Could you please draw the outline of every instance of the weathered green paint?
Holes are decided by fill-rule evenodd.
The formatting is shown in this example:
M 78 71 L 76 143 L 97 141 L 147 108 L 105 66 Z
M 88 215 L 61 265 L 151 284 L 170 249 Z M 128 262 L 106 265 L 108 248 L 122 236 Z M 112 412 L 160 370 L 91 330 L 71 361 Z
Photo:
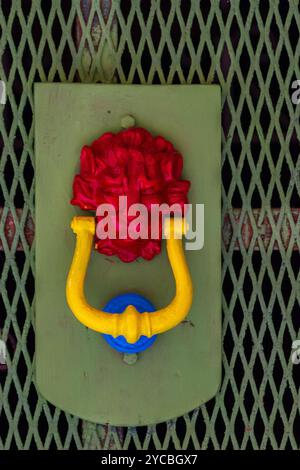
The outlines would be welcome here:
M 36 220 L 36 352 L 37 384 L 41 394 L 57 406 L 90 421 L 120 425 L 140 425 L 157 423 L 180 415 L 195 408 L 214 396 L 220 384 L 221 376 L 221 268 L 220 103 L 220 90 L 218 86 L 170 86 L 155 87 L 143 86 L 38 84 L 35 93 Z M 75 238 L 70 228 L 70 220 L 79 211 L 70 205 L 73 178 L 78 168 L 80 148 L 106 131 L 119 131 L 124 115 L 132 115 L 138 125 L 169 138 L 184 155 L 184 176 L 191 180 L 190 202 L 205 204 L 205 243 L 202 251 L 186 251 L 195 289 L 193 305 L 187 321 L 171 331 L 161 335 L 150 349 L 140 354 L 137 363 L 129 367 L 124 362 L 122 356 L 108 346 L 98 333 L 88 330 L 75 319 L 67 306 L 65 298 L 65 283 L 74 248 Z M 174 293 L 174 282 L 164 249 L 162 254 L 150 262 L 141 261 L 128 264 L 93 252 L 86 283 L 87 298 L 93 306 L 102 306 L 115 295 L 130 291 L 141 293 L 159 308 L 169 303 Z

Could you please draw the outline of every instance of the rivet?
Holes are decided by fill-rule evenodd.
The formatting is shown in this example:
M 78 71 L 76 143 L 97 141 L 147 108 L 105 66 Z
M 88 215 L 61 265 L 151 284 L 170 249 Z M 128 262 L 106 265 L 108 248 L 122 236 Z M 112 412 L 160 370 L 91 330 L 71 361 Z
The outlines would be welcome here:
M 135 125 L 135 120 L 133 116 L 129 115 L 126 115 L 121 118 L 121 126 L 124 130 L 125 129 L 136 126 Z
M 134 353 L 124 353 L 123 356 L 123 361 L 128 365 L 132 365 L 136 363 L 138 358 L 138 354 Z

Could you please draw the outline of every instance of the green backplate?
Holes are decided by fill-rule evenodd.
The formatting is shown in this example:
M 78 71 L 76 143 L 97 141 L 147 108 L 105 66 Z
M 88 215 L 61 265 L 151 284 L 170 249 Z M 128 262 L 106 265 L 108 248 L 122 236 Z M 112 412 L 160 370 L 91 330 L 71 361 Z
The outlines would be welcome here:
M 220 90 L 218 86 L 183 85 L 160 86 L 55 84 L 37 84 L 35 88 L 36 219 L 36 379 L 39 390 L 51 403 L 73 414 L 90 421 L 128 426 L 157 423 L 184 414 L 212 398 L 218 390 L 221 378 L 221 175 Z M 133 365 L 126 364 L 121 355 L 110 347 L 99 334 L 86 328 L 76 320 L 66 304 L 65 283 L 75 247 L 75 237 L 70 227 L 71 218 L 81 212 L 69 204 L 72 194 L 72 181 L 79 168 L 80 147 L 90 143 L 104 132 L 120 130 L 122 116 L 130 114 L 135 118 L 137 126 L 144 127 L 154 134 L 160 134 L 171 141 L 184 157 L 184 177 L 191 180 L 190 202 L 205 204 L 205 241 L 203 250 L 186 252 L 194 284 L 194 302 L 187 320 L 169 332 L 160 335 L 152 347 L 139 355 L 137 362 Z M 126 265 L 115 258 L 108 258 L 96 252 L 92 253 L 86 284 L 86 293 L 89 303 L 96 307 L 102 307 L 112 297 L 125 292 L 136 292 L 146 297 L 158 308 L 167 304 L 174 294 L 174 284 L 163 241 L 163 252 L 150 262 L 140 260 Z

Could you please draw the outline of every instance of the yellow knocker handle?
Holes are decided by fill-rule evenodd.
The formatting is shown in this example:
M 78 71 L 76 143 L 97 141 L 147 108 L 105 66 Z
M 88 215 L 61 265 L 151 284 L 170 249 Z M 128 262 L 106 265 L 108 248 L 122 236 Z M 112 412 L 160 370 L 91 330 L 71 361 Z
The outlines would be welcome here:
M 99 310 L 92 307 L 87 303 L 84 292 L 84 285 L 87 268 L 92 248 L 95 231 L 95 219 L 91 217 L 74 217 L 71 224 L 71 228 L 77 237 L 75 250 L 66 285 L 66 295 L 68 304 L 75 317 L 87 327 L 101 333 L 112 335 L 113 337 L 124 336 L 129 343 L 134 343 L 143 335 L 147 337 L 170 330 L 181 322 L 189 312 L 192 303 L 193 293 L 193 288 L 190 274 L 184 254 L 181 237 L 185 230 L 185 222 L 180 218 L 171 218 L 166 221 L 164 229 L 167 241 L 167 251 L 176 284 L 176 293 L 170 304 L 163 308 L 153 312 L 140 313 L 130 304 L 123 313 L 117 315 Z

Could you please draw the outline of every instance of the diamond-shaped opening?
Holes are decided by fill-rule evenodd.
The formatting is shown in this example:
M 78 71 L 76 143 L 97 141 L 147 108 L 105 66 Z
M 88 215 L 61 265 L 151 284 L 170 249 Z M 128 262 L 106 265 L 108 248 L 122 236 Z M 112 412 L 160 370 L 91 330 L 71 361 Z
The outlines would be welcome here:
M 290 172 L 289 166 L 286 160 L 283 160 L 280 171 L 280 181 L 285 194 L 286 194 L 291 185 L 291 181 L 292 177 L 291 170 Z
M 146 79 L 146 81 L 151 67 L 152 61 L 152 59 L 148 44 L 147 45 L 147 41 L 144 46 L 141 58 L 141 61 L 142 69 L 144 73 Z
M 12 23 L 11 30 L 13 40 L 16 47 L 17 50 L 22 37 L 22 29 L 19 18 L 18 14 L 16 14 Z
M 250 8 L 250 2 L 244 1 L 243 1 L 239 3 L 239 12 L 242 18 L 244 24 L 247 22 Z M 230 2 L 224 2 L 224 5 L 226 5 L 229 7 L 228 10 L 229 12 L 230 5 L 231 7 Z
M 35 385 L 32 382 L 30 385 L 28 396 L 28 404 L 30 411 L 31 415 L 33 416 L 35 412 L 39 398 L 37 392 Z
M 211 40 L 214 47 L 215 52 L 217 51 L 219 44 L 221 36 L 221 32 L 218 20 L 216 16 L 214 16 L 211 26 L 210 33 Z
M 264 1 L 266 2 L 260 2 L 258 3 L 259 11 L 264 25 L 266 22 L 269 14 L 270 8 L 270 6 L 268 1 Z
M 231 299 L 234 287 L 229 269 L 227 269 L 224 277 L 223 284 L 223 292 L 227 302 L 229 305 L 230 299 Z
M 238 296 L 235 302 L 232 314 L 233 316 L 235 327 L 238 336 L 240 334 L 241 328 L 242 326 L 245 313 L 244 314 L 243 309 L 241 305 L 239 297 Z
M 232 388 L 230 383 L 229 381 L 224 394 L 224 404 L 227 411 L 232 410 L 235 402 L 236 401 L 234 393 L 232 390 Z
M 282 268 L 282 258 L 281 254 L 279 250 L 273 250 L 271 254 L 271 264 L 276 280 Z
M 273 289 L 272 283 L 270 279 L 268 270 L 266 270 L 262 281 L 262 287 L 261 285 L 263 297 L 266 304 L 266 306 L 268 306 Z
M 252 192 L 251 203 L 251 207 L 256 208 L 257 208 L 261 207 L 262 203 L 261 197 L 259 193 L 259 191 L 257 187 L 255 187 L 253 193 Z
M 230 128 L 232 122 L 232 118 L 230 110 L 227 99 L 224 103 L 222 110 L 222 128 L 224 133 L 224 137 L 227 138 Z
M 240 64 L 243 75 L 245 78 L 248 74 L 251 62 L 250 59 L 248 51 L 246 45 L 244 44 L 240 58 Z
M 28 353 L 31 359 L 32 360 L 34 356 L 35 346 L 35 342 L 34 331 L 32 325 L 29 328 L 27 335 L 26 341 L 26 345 Z
M 209 0 L 201 0 L 201 1 L 199 4 L 202 15 L 205 24 L 206 23 L 207 23 L 208 18 L 210 13 L 211 7 L 211 1 Z
M 61 40 L 62 34 L 62 28 L 58 16 L 56 15 L 53 21 L 51 31 L 51 36 L 56 48 L 58 48 Z
M 8 190 L 9 192 L 14 179 L 14 170 L 11 159 L 10 155 L 8 155 L 6 161 L 4 168 L 4 176 L 5 182 Z
M 260 330 L 262 326 L 263 319 L 263 315 L 262 310 L 258 297 L 257 297 L 255 302 L 254 305 L 252 313 L 252 318 L 257 335 L 258 335 Z
M 263 337 L 262 342 L 262 347 L 264 355 L 268 364 L 272 352 L 274 346 L 272 337 L 270 332 L 268 328 L 267 328 Z
M 48 76 L 50 69 L 52 65 L 52 59 L 51 52 L 49 46 L 47 41 L 43 49 L 42 59 L 41 60 L 45 75 Z
M 230 325 L 228 325 L 226 329 L 226 330 L 223 341 L 223 345 L 224 351 L 226 355 L 228 363 L 230 363 L 233 351 L 235 345 L 232 334 Z
M 299 196 L 299 191 L 296 185 L 294 185 L 290 199 L 290 206 L 293 207 L 300 207 Z M 299 176 L 300 178 L 300 173 Z
M 162 52 L 161 58 L 161 62 L 165 78 L 166 76 L 167 78 L 172 61 L 171 57 L 167 44 L 165 44 L 165 45 Z
M 247 327 L 244 334 L 243 341 L 243 351 L 247 361 L 249 363 L 252 354 L 253 348 L 253 338 L 251 333 L 249 327 Z
M 10 409 L 13 416 L 17 405 L 19 401 L 18 393 L 15 385 L 14 380 L 12 380 L 12 381 L 9 388 L 7 398 L 10 405 Z M 19 379 L 14 379 L 17 380 Z
M 14 203 L 15 207 L 20 208 L 22 208 L 24 205 L 24 197 L 22 189 L 20 183 L 18 183 L 14 196 Z
M 24 387 L 28 372 L 28 370 L 27 365 L 23 354 L 21 351 L 21 353 L 18 360 L 17 367 L 17 371 L 18 379 L 22 388 Z
M 13 144 L 14 154 L 17 159 L 19 163 L 23 152 L 24 146 L 23 138 L 19 126 L 16 130 L 14 137 Z
M 251 139 L 250 148 L 253 161 L 257 163 L 259 160 L 260 155 L 261 151 L 261 143 L 256 129 L 255 128 Z
M 300 152 L 300 144 L 298 139 L 297 136 L 296 128 L 294 128 L 290 139 L 289 147 L 290 155 L 294 164 L 296 165 Z M 300 175 L 298 172 L 299 177 L 300 179 Z
M 236 360 L 233 366 L 234 379 L 236 383 L 237 388 L 240 392 L 241 385 L 244 375 L 244 369 L 243 364 L 240 357 L 240 354 L 238 354 L 236 358 Z
M 275 182 L 273 189 L 271 197 L 271 207 L 275 207 L 276 208 L 281 207 L 282 203 L 282 196 L 280 196 L 277 186 L 277 185 Z
M 271 179 L 271 172 L 269 166 L 268 160 L 265 158 L 264 158 L 260 173 L 261 183 L 264 190 L 265 196 L 268 192 L 269 186 Z
M 249 36 L 252 48 L 254 53 L 256 52 L 258 45 L 260 42 L 261 33 L 257 21 L 255 14 L 254 14 L 252 19 L 250 27 Z
M 22 408 L 18 421 L 18 431 L 23 445 L 25 443 L 29 428 L 25 412 Z
M 70 48 L 68 42 L 66 42 L 63 52 L 62 57 L 62 63 L 64 71 L 67 78 L 69 75 L 70 71 L 73 61 L 72 52 L 71 54 Z
M 240 139 L 239 134 L 237 129 L 235 128 L 232 136 L 231 151 L 233 159 L 236 164 L 239 162 L 242 150 L 241 140 Z
M 212 62 L 211 61 L 211 56 L 207 46 L 207 44 L 206 43 L 202 51 L 200 61 L 201 70 L 202 70 L 204 76 L 207 78 L 209 74 Z
M 250 95 L 254 108 L 257 109 L 257 104 L 261 94 L 262 93 L 260 84 L 256 72 L 254 72 L 253 76 L 250 83 L 249 90 Z
M 155 429 L 155 433 L 157 436 L 161 444 L 162 444 L 166 436 L 168 428 L 167 427 L 167 422 L 165 422 L 157 425 Z
M 128 45 L 127 41 L 125 44 L 121 58 L 121 64 L 123 72 L 126 78 L 127 77 L 128 77 L 132 63 L 132 60 L 130 51 Z
M 234 73 L 231 83 L 230 95 L 235 109 L 236 107 L 237 109 L 241 94 L 241 88 L 240 83 L 238 77 L 236 73 Z
M 65 440 L 68 432 L 68 422 L 66 418 L 65 413 L 61 412 L 58 420 L 57 427 L 59 434 L 61 442 L 64 443 Z
M 279 2 L 278 5 L 279 13 L 283 24 L 285 23 L 287 16 L 289 12 L 290 6 L 290 2 Z
M 237 21 L 236 16 L 234 16 L 231 23 L 230 30 L 230 38 L 233 49 L 234 51 L 237 48 L 240 38 L 241 35 L 239 25 Z
M 177 50 L 182 34 L 181 28 L 178 20 L 177 15 L 175 15 L 170 29 L 170 34 L 175 50 Z
M 283 437 L 283 436 L 285 432 L 285 428 L 284 423 L 282 419 L 279 411 L 277 411 L 277 412 L 273 427 L 273 431 L 278 445 L 279 447 Z
M 249 268 L 247 268 L 245 274 L 243 285 L 243 293 L 246 303 L 249 304 L 253 291 L 253 286 L 251 277 L 249 272 Z
M 241 173 L 241 179 L 246 193 L 248 192 L 252 177 L 252 171 L 249 164 L 249 159 L 252 157 L 248 154 L 247 153 L 244 159 L 243 167 Z
M 252 411 L 253 407 L 253 406 L 256 401 L 256 398 L 253 393 L 252 388 L 249 382 L 248 381 L 244 395 L 244 405 L 246 409 L 248 415 L 249 417 Z
M 270 59 L 266 46 L 264 45 L 261 51 L 259 61 L 260 72 L 261 72 L 263 80 L 265 81 L 267 78 L 268 73 L 270 65 Z
M 37 12 L 32 23 L 31 31 L 33 42 L 36 49 L 37 51 L 42 37 L 42 29 L 39 18 Z
M 269 88 L 270 92 L 269 95 L 273 105 L 274 111 L 275 111 L 277 103 L 279 99 L 281 92 L 280 86 L 278 81 L 276 73 L 274 72 L 272 76 L 272 77 Z
M 31 268 L 30 268 L 28 272 L 28 273 L 25 286 L 26 287 L 26 291 L 30 304 L 32 303 L 34 295 L 34 279 Z
M 293 16 L 291 20 L 288 33 L 289 35 L 289 42 L 292 49 L 293 53 L 295 53 L 298 43 L 299 34 L 300 32 L 295 19 L 295 16 Z
M 261 443 L 264 435 L 265 430 L 265 426 L 259 410 L 258 411 L 255 417 L 254 428 L 254 434 L 258 443 Z
M 159 46 L 161 38 L 161 28 L 159 22 L 157 18 L 157 15 L 154 15 L 152 24 L 151 29 L 151 36 L 153 44 L 155 50 L 157 50 Z
M 177 418 L 176 423 L 176 434 L 179 439 L 181 446 L 183 442 L 187 432 L 187 426 L 186 421 L 183 416 L 179 418 Z M 190 424 L 189 418 L 188 420 L 189 424 Z
M 181 56 L 181 67 L 185 77 L 186 79 L 188 76 L 188 75 L 191 65 L 191 58 L 188 47 L 186 45 L 183 49 Z
M 274 401 L 274 396 L 271 388 L 269 382 L 267 382 L 266 385 L 263 397 L 264 409 L 268 417 L 269 416 L 270 416 L 272 412 L 275 400 Z
M 32 64 L 32 54 L 28 43 L 26 40 L 22 57 L 22 64 L 24 72 L 27 78 L 28 78 L 31 70 Z
M 198 48 L 200 39 L 201 32 L 199 22 L 197 17 L 195 15 L 192 22 L 192 23 L 190 35 L 191 35 L 191 39 L 195 50 Z M 185 2 L 181 2 L 181 4 L 183 3 Z
M 288 305 L 290 298 L 293 286 L 287 270 L 285 270 L 281 285 L 281 291 L 285 304 Z
M 289 131 L 289 129 L 291 118 L 290 112 L 287 106 L 286 101 L 284 101 L 282 105 L 280 114 L 279 118 L 282 134 L 283 132 L 283 137 L 286 138 Z
M 238 186 L 236 186 L 231 200 L 232 206 L 238 208 L 242 207 L 243 205 L 242 197 L 241 197 Z
M 16 286 L 16 281 L 15 279 L 11 268 L 9 268 L 9 269 L 5 283 L 6 293 L 9 301 L 11 304 L 14 297 Z
M 264 135 L 266 137 L 270 126 L 270 122 L 271 118 L 269 109 L 265 101 L 261 109 L 259 121 Z
M 223 74 L 224 80 L 226 80 L 228 75 L 228 72 L 230 68 L 231 63 L 231 59 L 229 53 L 228 48 L 226 43 L 225 42 L 222 50 L 220 66 Z M 220 82 L 220 78 L 216 81 Z
M 280 386 L 282 382 L 284 373 L 283 368 L 283 366 L 279 357 L 279 355 L 276 355 L 274 363 L 273 374 L 274 381 L 276 385 L 277 390 L 279 391 Z M 286 365 L 284 367 L 286 370 Z
M 8 43 L 7 42 L 4 46 L 2 51 L 1 52 L 1 59 L 3 70 L 4 76 L 1 78 L 3 79 L 8 77 L 13 63 L 13 57 Z
M 221 444 L 224 438 L 225 431 L 226 429 L 226 425 L 223 418 L 221 410 L 219 410 L 215 420 L 215 426 L 214 424 L 216 436 L 219 444 Z
M 275 15 L 274 17 L 273 15 L 272 19 L 269 32 L 269 37 L 272 47 L 273 50 L 275 51 L 278 45 L 280 38 L 280 32 Z
M 286 414 L 288 418 L 289 418 L 292 411 L 295 406 L 295 403 L 293 395 L 288 385 L 285 389 L 282 399 L 282 401 L 284 408 Z
M 239 448 L 241 444 L 245 433 L 245 423 L 242 416 L 240 409 L 239 410 L 236 416 L 236 418 L 234 424 L 234 432 L 239 445 Z
M 232 263 L 237 279 L 239 279 L 241 269 L 243 265 L 244 261 L 243 255 L 242 254 L 240 250 L 236 251 L 234 251 L 232 255 Z
M 137 14 L 135 14 L 133 18 L 132 24 L 131 27 L 131 34 L 132 42 L 137 52 L 139 44 L 142 34 L 140 23 L 138 19 Z
M 5 442 L 6 440 L 7 435 L 9 431 L 10 425 L 9 421 L 6 415 L 5 411 L 3 407 L 1 407 L 0 416 L 0 420 L 1 424 L 0 429 L 0 437 L 2 442 Z
M 22 331 L 26 321 L 26 311 L 23 300 L 21 294 L 18 300 L 16 312 L 16 318 L 20 331 Z
M 32 123 L 32 116 L 33 118 L 32 108 L 30 103 L 29 98 L 27 98 L 25 104 L 22 115 L 23 120 L 23 124 L 25 128 L 28 135 L 29 135 L 31 129 Z
M 12 85 L 12 89 L 14 100 L 17 106 L 19 106 L 23 91 L 23 85 L 21 77 L 19 71 L 17 70 L 14 75 Z
M 226 195 L 228 193 L 230 185 L 232 181 L 232 172 L 228 157 L 227 159 L 226 157 L 222 166 L 222 181 Z
M 23 169 L 23 173 L 24 181 L 25 181 L 28 192 L 30 192 L 34 176 L 34 171 L 31 160 L 30 156 L 28 155 Z
M 257 389 L 260 389 L 264 375 L 264 368 L 261 362 L 259 355 L 257 355 L 255 359 L 254 365 L 252 371 L 253 369 L 253 378 L 255 382 Z
M 271 155 L 275 165 L 276 161 L 277 163 L 280 154 L 281 148 L 281 144 L 280 144 L 278 136 L 276 130 L 274 129 L 272 133 L 270 144 Z
M 47 435 L 49 426 L 47 418 L 43 409 L 42 409 L 38 419 L 38 430 L 40 438 L 43 441 L 41 442 L 45 442 Z
M 288 72 L 290 68 L 290 59 L 287 50 L 285 46 L 283 46 L 281 53 L 279 57 L 279 66 L 280 70 L 283 80 L 285 80 Z
M 283 322 L 284 321 L 285 321 L 282 314 L 282 310 L 279 303 L 278 298 L 276 297 L 272 310 L 272 320 L 275 331 L 277 335 L 278 335 Z

